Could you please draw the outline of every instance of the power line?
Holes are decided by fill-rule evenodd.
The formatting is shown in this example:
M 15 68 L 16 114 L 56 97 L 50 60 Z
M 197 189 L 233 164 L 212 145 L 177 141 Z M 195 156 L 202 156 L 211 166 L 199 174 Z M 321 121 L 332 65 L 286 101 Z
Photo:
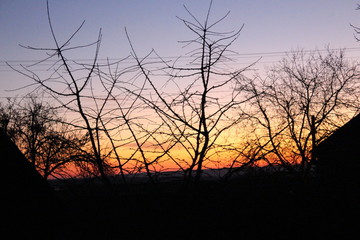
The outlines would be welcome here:
M 306 54 L 317 52 L 321 53 L 329 51 L 338 51 L 342 50 L 346 52 L 360 52 L 360 47 L 354 47 L 350 48 L 336 48 L 328 49 L 330 48 L 323 49 L 309 50 L 303 49 L 287 51 L 275 51 L 261 52 L 239 53 L 231 53 L 226 56 L 233 60 L 237 60 L 252 59 L 256 60 L 262 58 L 258 63 L 261 64 L 269 64 L 278 62 L 278 60 L 276 61 L 269 60 L 268 58 L 273 57 L 284 57 L 294 52 L 300 51 Z M 41 62 L 36 65 L 40 69 L 32 69 L 34 72 L 50 70 L 52 68 L 45 68 L 47 66 L 51 66 L 59 60 L 49 60 L 42 62 L 39 60 L 34 59 L 22 60 L 9 60 L 8 61 L 2 60 L 0 62 L 0 72 L 15 72 L 11 69 L 1 69 L 7 67 L 7 63 L 12 65 L 25 64 L 32 65 L 35 63 Z M 135 64 L 135 59 L 107 58 L 99 58 L 98 60 L 101 62 L 105 62 L 109 61 L 122 63 L 125 64 Z M 253 61 L 241 62 L 235 61 L 225 63 L 228 65 L 249 65 L 255 62 Z M 170 61 L 173 60 L 177 60 L 180 56 L 166 56 L 161 59 Z M 181 56 L 179 61 L 185 61 L 192 60 L 193 56 L 184 55 L 186 56 Z M 83 59 L 79 58 L 71 61 L 76 62 L 80 62 L 93 61 L 93 59 Z M 149 57 L 146 59 L 153 60 L 159 60 L 159 57 Z M 360 57 L 360 56 L 350 56 L 352 57 L 347 57 L 348 59 L 352 58 L 356 58 Z M 4 96 L 0 96 L 0 99 L 5 99 L 9 97 Z M 42 66 L 44 69 L 41 69 Z
M 283 57 L 288 55 L 290 53 L 298 51 L 296 50 L 292 50 L 288 51 L 277 51 L 261 52 L 239 53 L 233 53 L 227 54 L 227 58 L 236 59 L 262 57 Z M 39 62 L 41 62 L 35 66 L 47 66 L 52 65 L 60 59 L 52 60 L 47 60 L 41 63 L 42 59 L 21 60 L 17 59 L 13 59 L 11 60 L 0 60 L 0 67 L 7 66 L 7 64 L 23 64 L 21 63 L 32 65 Z M 360 51 L 360 47 L 354 47 L 352 48 L 340 48 L 326 49 L 304 50 L 300 49 L 301 52 L 306 53 L 336 51 L 344 50 L 346 52 L 353 52 Z M 133 59 L 119 58 L 99 58 L 98 61 L 107 63 L 107 61 L 117 62 L 125 64 L 129 63 L 133 63 L 137 62 Z M 191 56 L 185 55 L 183 56 L 166 56 L 160 58 L 166 60 L 177 60 L 181 61 L 192 59 L 195 57 Z M 77 59 L 71 59 L 68 61 L 77 62 L 91 62 L 95 59 L 85 58 L 79 58 Z M 145 59 L 152 60 L 160 60 L 159 57 L 148 57 Z

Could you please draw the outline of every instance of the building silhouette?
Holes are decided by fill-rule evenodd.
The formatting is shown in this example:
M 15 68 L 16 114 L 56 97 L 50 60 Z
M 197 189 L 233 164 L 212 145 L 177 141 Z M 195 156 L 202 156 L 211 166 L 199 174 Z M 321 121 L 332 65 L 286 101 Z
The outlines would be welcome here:
M 359 175 L 360 163 L 360 115 L 358 115 L 338 129 L 331 135 L 317 146 L 315 150 L 315 154 L 320 177 L 325 181 L 333 183 L 346 184 L 358 184 L 360 179 Z
M 12 140 L 7 135 L 4 131 L 0 129 L 0 167 L 1 171 L 0 178 L 0 196 L 2 201 L 1 210 L 2 224 L 3 232 L 7 233 L 10 238 L 15 239 L 19 238 L 34 239 L 51 239 L 49 220 L 51 212 L 52 192 L 45 179 L 37 172 L 35 168 L 24 156 Z

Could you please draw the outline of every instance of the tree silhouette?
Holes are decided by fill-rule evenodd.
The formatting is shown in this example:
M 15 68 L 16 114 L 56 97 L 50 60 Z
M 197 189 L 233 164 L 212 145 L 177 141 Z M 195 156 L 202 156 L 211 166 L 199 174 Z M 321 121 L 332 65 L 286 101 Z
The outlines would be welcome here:
M 27 159 L 40 173 L 46 180 L 49 176 L 58 177 L 69 177 L 66 169 L 74 160 L 74 156 L 82 153 L 81 149 L 86 141 L 70 131 L 68 125 L 64 124 L 64 120 L 59 117 L 57 112 L 53 107 L 40 100 L 32 94 L 20 101 L 10 99 L 6 105 L 0 105 L 0 116 L 2 124 L 1 128 L 8 134 L 21 150 Z
M 184 171 L 186 181 L 190 182 L 193 176 L 196 182 L 200 179 L 205 164 L 211 161 L 211 156 L 215 156 L 220 148 L 221 138 L 226 132 L 235 127 L 237 123 L 241 120 L 241 116 L 233 114 L 233 109 L 249 100 L 238 90 L 243 89 L 242 74 L 252 65 L 230 71 L 226 64 L 231 61 L 228 55 L 233 52 L 229 49 L 240 35 L 243 25 L 238 30 L 226 32 L 217 30 L 218 25 L 224 21 L 229 14 L 229 12 L 219 19 L 214 21 L 211 20 L 212 2 L 211 0 L 206 16 L 203 22 L 196 17 L 185 7 L 185 9 L 191 20 L 179 19 L 193 35 L 193 39 L 181 41 L 186 47 L 191 49 L 188 54 L 191 60 L 185 65 L 180 65 L 181 57 L 173 61 L 166 61 L 153 50 L 143 58 L 138 56 L 128 34 L 128 38 L 132 49 L 132 56 L 137 63 L 139 71 L 145 82 L 147 91 L 143 90 L 142 94 L 132 92 L 153 110 L 161 123 L 157 133 L 159 137 L 167 138 L 170 146 L 180 148 L 186 157 L 176 157 L 167 152 L 168 157 Z M 166 85 L 159 84 L 157 78 L 165 75 Z M 157 69 L 151 68 L 151 64 L 160 64 L 164 66 Z M 155 61 L 150 57 L 154 55 L 159 60 Z
M 26 76 L 33 80 L 38 88 L 54 99 L 62 110 L 72 114 L 72 119 L 67 122 L 68 125 L 82 132 L 88 139 L 86 159 L 82 159 L 81 164 L 83 168 L 95 175 L 100 175 L 104 182 L 108 182 L 108 173 L 112 171 L 109 161 L 109 156 L 113 150 L 108 148 L 104 143 L 103 128 L 103 122 L 108 121 L 107 116 L 111 115 L 111 111 L 107 111 L 106 107 L 110 104 L 113 89 L 116 82 L 108 82 L 99 75 L 101 72 L 98 57 L 102 35 L 100 30 L 96 41 L 89 44 L 74 46 L 70 45 L 74 37 L 79 33 L 85 22 L 80 25 L 66 41 L 61 44 L 56 36 L 51 20 L 49 4 L 47 1 L 47 7 L 48 21 L 52 38 L 55 45 L 53 48 L 39 48 L 27 46 L 22 46 L 27 49 L 46 52 L 47 57 L 40 61 L 30 66 L 20 66 L 19 69 L 9 65 L 13 69 L 21 74 Z M 90 63 L 81 63 L 67 58 L 68 51 L 75 51 L 79 49 L 93 47 L 95 47 L 94 57 Z M 41 62 L 53 60 L 53 64 L 49 69 L 50 73 L 49 76 L 41 76 L 31 69 Z M 107 94 L 103 97 L 97 97 L 101 87 L 106 90 Z M 110 64 L 106 64 L 105 68 L 110 66 Z M 94 85 L 98 86 L 95 89 Z
M 254 119 L 256 128 L 254 132 L 260 141 L 258 146 L 263 149 L 260 153 L 265 154 L 267 159 L 275 164 L 279 164 L 292 172 L 299 172 L 306 175 L 313 165 L 314 158 L 312 154 L 313 148 L 336 129 L 356 114 L 359 108 L 358 100 L 359 94 L 359 86 L 357 80 L 359 76 L 358 66 L 345 60 L 344 52 L 328 50 L 326 54 L 315 52 L 307 54 L 301 51 L 291 53 L 272 68 L 265 79 L 259 77 L 251 82 L 249 89 L 254 96 L 251 109 L 247 114 Z

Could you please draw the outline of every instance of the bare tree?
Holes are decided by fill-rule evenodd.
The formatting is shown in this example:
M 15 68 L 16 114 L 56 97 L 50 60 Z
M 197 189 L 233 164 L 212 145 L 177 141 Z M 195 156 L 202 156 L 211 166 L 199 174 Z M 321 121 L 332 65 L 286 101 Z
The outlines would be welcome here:
M 181 66 L 182 57 L 170 62 L 163 59 L 153 51 L 143 58 L 138 56 L 127 33 L 132 51 L 132 56 L 137 63 L 139 71 L 146 83 L 145 90 L 140 94 L 132 92 L 152 109 L 157 115 L 160 127 L 157 131 L 158 136 L 167 136 L 169 145 L 182 151 L 181 157 L 170 151 L 166 154 L 185 174 L 185 180 L 190 181 L 194 176 L 195 182 L 200 179 L 204 167 L 219 150 L 222 136 L 239 122 L 241 117 L 233 112 L 236 106 L 248 101 L 238 90 L 243 87 L 241 81 L 242 73 L 251 66 L 229 71 L 227 63 L 232 62 L 228 56 L 231 52 L 230 47 L 240 35 L 243 25 L 237 31 L 222 32 L 215 29 L 225 20 L 229 12 L 217 20 L 211 21 L 212 0 L 203 23 L 185 7 L 192 21 L 181 18 L 178 19 L 195 35 L 193 39 L 181 41 L 187 48 L 191 48 L 188 54 L 189 63 Z M 154 54 L 161 61 L 155 61 L 151 58 Z M 160 64 L 165 66 L 156 68 Z M 160 83 L 165 80 L 165 84 Z
M 97 77 L 99 64 L 98 57 L 102 35 L 100 30 L 97 40 L 92 43 L 79 46 L 70 46 L 71 41 L 79 32 L 84 25 L 84 21 L 64 43 L 60 43 L 57 38 L 51 21 L 50 14 L 49 4 L 47 3 L 48 20 L 52 37 L 55 47 L 51 48 L 24 47 L 27 49 L 46 52 L 47 57 L 40 61 L 30 66 L 23 66 L 19 69 L 10 66 L 16 71 L 32 79 L 38 87 L 56 100 L 58 105 L 72 115 L 72 121 L 67 123 L 70 125 L 85 132 L 89 140 L 89 146 L 91 159 L 87 159 L 96 175 L 99 174 L 104 181 L 108 182 L 107 174 L 110 169 L 106 158 L 108 154 L 102 151 L 106 151 L 106 147 L 101 143 L 102 139 L 100 119 L 107 113 L 105 107 L 109 102 L 109 94 L 103 97 L 96 97 L 102 90 L 95 91 L 94 85 L 97 84 L 95 80 Z M 82 48 L 92 47 L 93 45 L 95 49 L 93 60 L 89 63 L 82 63 L 68 59 L 66 55 L 69 51 L 75 51 Z M 53 60 L 53 65 L 47 70 L 50 72 L 48 76 L 42 76 L 31 69 L 35 66 L 45 61 L 49 62 Z M 104 84 L 95 86 L 106 87 Z
M 315 160 L 312 152 L 315 146 L 359 111 L 359 84 L 358 80 L 359 74 L 357 63 L 351 63 L 345 60 L 344 51 L 327 50 L 326 55 L 318 51 L 310 53 L 299 51 L 291 53 L 276 65 L 272 67 L 265 79 L 259 77 L 249 84 L 249 90 L 254 96 L 251 110 L 247 114 L 256 122 L 254 131 L 256 138 L 261 139 L 259 144 L 265 153 L 267 158 L 274 164 L 279 164 L 288 170 L 295 173 L 307 174 L 311 168 Z
M 58 115 L 57 111 L 47 103 L 41 101 L 36 97 L 31 95 L 19 101 L 9 99 L 7 105 L 0 105 L 0 117 L 3 129 L 8 134 L 21 150 L 26 158 L 31 162 L 46 180 L 49 176 L 56 177 L 70 176 L 66 168 L 74 161 L 74 156 L 82 153 L 78 150 L 86 143 L 79 135 L 69 131 L 69 127 Z

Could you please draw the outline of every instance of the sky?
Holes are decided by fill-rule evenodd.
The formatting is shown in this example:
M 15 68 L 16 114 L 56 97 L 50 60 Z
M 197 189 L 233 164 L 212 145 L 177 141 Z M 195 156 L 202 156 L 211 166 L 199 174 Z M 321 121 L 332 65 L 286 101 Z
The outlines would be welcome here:
M 284 56 L 283 52 L 299 49 L 311 50 L 318 49 L 324 49 L 327 45 L 331 48 L 346 48 L 348 57 L 355 60 L 360 56 L 360 44 L 354 39 L 354 31 L 350 24 L 360 26 L 360 10 L 356 11 L 358 0 L 214 0 L 210 19 L 215 21 L 230 11 L 228 18 L 220 25 L 221 29 L 226 31 L 239 29 L 244 24 L 240 37 L 231 48 L 238 53 L 236 59 L 239 65 L 250 63 L 262 56 L 262 61 L 256 66 L 260 69 L 266 65 L 270 65 Z M 192 39 L 191 33 L 177 17 L 191 19 L 184 8 L 184 4 L 200 21 L 205 18 L 210 0 L 75 0 L 49 0 L 50 13 L 55 33 L 59 41 L 65 41 L 85 19 L 85 24 L 77 36 L 72 42 L 73 45 L 90 43 L 96 40 L 100 29 L 103 35 L 100 53 L 100 58 L 122 58 L 130 54 L 130 49 L 125 33 L 126 28 L 139 55 L 146 55 L 151 49 L 155 49 L 162 57 L 170 57 L 184 55 L 186 51 L 178 41 Z M 30 84 L 31 80 L 13 71 L 7 66 L 6 62 L 14 66 L 32 63 L 45 57 L 43 52 L 33 51 L 20 47 L 19 44 L 27 46 L 50 48 L 54 46 L 47 18 L 46 0 L 0 0 L 0 102 L 6 97 L 20 96 L 30 89 L 24 89 L 17 91 L 7 91 Z M 87 59 L 94 55 L 92 51 L 84 51 L 76 54 L 75 59 Z M 39 66 L 39 71 L 46 71 L 45 67 Z

